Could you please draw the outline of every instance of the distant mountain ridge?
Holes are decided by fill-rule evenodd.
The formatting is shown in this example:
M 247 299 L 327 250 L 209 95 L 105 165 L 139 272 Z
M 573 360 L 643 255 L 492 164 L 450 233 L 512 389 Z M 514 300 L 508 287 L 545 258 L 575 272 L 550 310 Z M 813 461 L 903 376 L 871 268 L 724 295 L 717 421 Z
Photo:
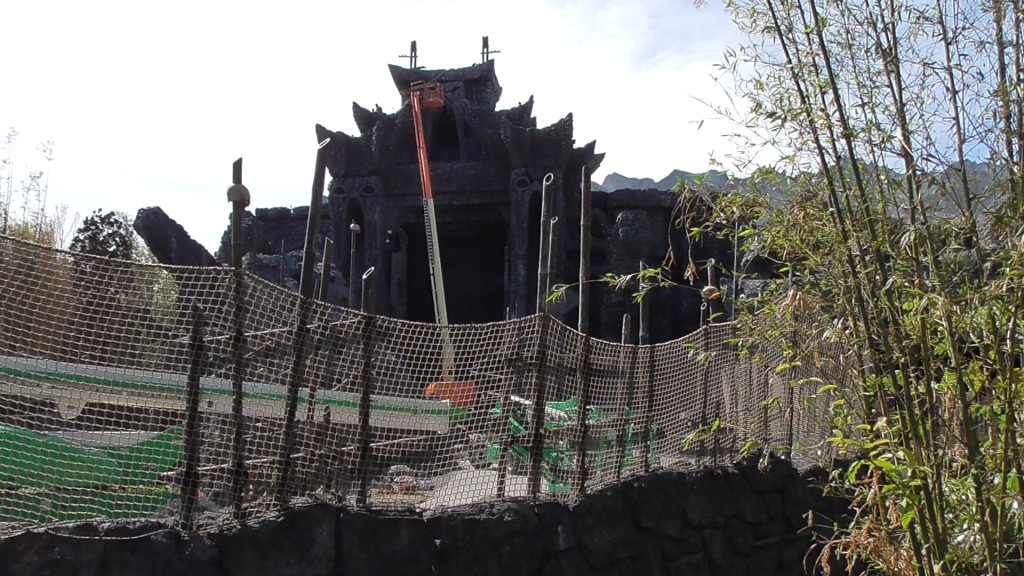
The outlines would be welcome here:
M 934 215 L 942 217 L 957 217 L 960 213 L 960 208 L 964 203 L 962 180 L 962 170 L 972 192 L 979 220 L 984 224 L 1005 200 L 1005 191 L 1001 183 L 1009 174 L 1006 167 L 967 160 L 962 169 L 953 163 L 941 171 L 921 173 L 920 193 L 925 204 Z M 592 190 L 604 192 L 612 192 L 620 190 L 654 190 L 669 191 L 680 181 L 693 187 L 699 179 L 703 185 L 727 191 L 742 190 L 745 184 L 752 183 L 750 179 L 742 177 L 731 178 L 723 172 L 712 170 L 702 174 L 677 169 L 658 181 L 649 178 L 630 178 L 617 173 L 608 174 L 600 185 L 593 183 Z M 793 180 L 790 176 L 780 174 L 774 183 L 754 183 L 755 187 L 768 195 L 772 203 L 780 206 L 787 201 Z M 864 167 L 865 175 L 877 175 L 884 172 L 888 177 L 898 181 L 903 176 L 889 167 Z M 944 184 L 944 189 L 939 187 L 940 183 Z
M 694 173 L 676 169 L 660 180 L 656 181 L 651 178 L 632 178 L 614 172 L 605 176 L 604 181 L 600 184 L 592 187 L 594 191 L 611 192 L 624 189 L 639 190 L 649 190 L 653 189 L 666 191 L 670 190 L 680 181 L 691 185 L 695 184 L 698 178 L 703 178 L 705 183 L 717 187 L 725 187 L 730 178 L 725 174 L 716 170 L 711 170 L 704 174 Z

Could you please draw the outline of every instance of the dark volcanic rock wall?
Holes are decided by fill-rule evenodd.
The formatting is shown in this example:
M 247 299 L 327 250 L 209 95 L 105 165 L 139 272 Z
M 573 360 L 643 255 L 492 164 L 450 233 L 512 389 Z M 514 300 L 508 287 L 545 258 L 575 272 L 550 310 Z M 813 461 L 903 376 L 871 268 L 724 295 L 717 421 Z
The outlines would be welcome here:
M 309 206 L 294 207 L 260 208 L 243 213 L 242 232 L 243 269 L 273 283 L 297 291 L 300 279 Z M 332 236 L 332 225 L 325 198 L 322 208 L 316 244 L 318 265 L 321 261 L 324 241 Z M 231 262 L 231 229 L 230 224 L 222 235 L 221 243 L 215 255 L 220 262 Z M 338 299 L 344 291 L 334 281 L 333 268 L 326 276 L 331 283 L 329 302 L 340 303 Z
M 154 256 L 160 263 L 186 266 L 216 266 L 217 262 L 204 247 L 193 239 L 182 226 L 172 219 L 159 207 L 147 207 L 139 210 L 132 226 L 144 240 Z
M 577 148 L 571 112 L 550 126 L 539 127 L 533 113 L 533 99 L 502 111 L 497 108 L 501 92 L 493 60 L 449 71 L 389 67 L 402 105 L 394 114 L 352 104 L 358 135 L 315 126 L 330 178 L 316 247 L 319 251 L 328 237 L 335 246 L 328 302 L 355 308 L 365 306 L 382 315 L 422 322 L 435 322 L 421 176 L 411 101 L 412 90 L 435 106 L 425 106 L 420 118 L 436 213 L 435 231 L 444 271 L 448 319 L 452 324 L 485 323 L 537 313 L 539 262 L 540 231 L 551 225 L 541 221 L 544 175 L 548 175 L 549 220 L 557 218 L 554 285 L 566 285 L 565 299 L 546 308 L 568 326 L 578 325 L 581 182 L 604 161 L 594 141 Z M 592 195 L 591 249 L 590 336 L 618 342 L 624 313 L 633 316 L 634 333 L 639 325 L 635 285 L 616 291 L 599 280 L 609 274 L 634 274 L 643 262 L 657 269 L 671 249 L 677 259 L 668 274 L 673 285 L 651 293 L 650 342 L 666 342 L 696 330 L 702 321 L 701 289 L 708 284 L 706 263 L 714 261 L 717 277 L 710 282 L 727 289 L 732 276 L 771 277 L 771 270 L 757 271 L 738 264 L 732 243 L 708 235 L 691 249 L 686 227 L 716 226 L 709 211 L 688 204 L 682 227 L 675 227 L 673 210 L 680 197 L 664 190 L 677 182 L 695 182 L 696 175 L 676 171 L 660 183 L 618 178 L 618 184 L 657 187 Z M 269 281 L 294 290 L 299 282 L 307 208 L 268 208 L 246 213 L 243 232 L 246 269 Z M 188 236 L 170 219 L 148 222 L 140 217 L 135 226 L 163 264 L 208 265 L 209 255 L 191 254 Z M 229 231 L 217 255 L 220 262 L 229 261 Z M 369 302 L 362 303 L 363 272 L 373 268 L 366 291 Z M 712 184 L 725 186 L 724 174 L 708 173 Z M 719 301 L 709 303 L 724 321 L 727 311 Z
M 12 575 L 47 574 L 87 574 L 99 576 L 153 574 L 266 575 L 288 576 L 405 574 L 498 575 L 795 575 L 808 574 L 820 550 L 812 535 L 827 535 L 833 520 L 841 522 L 848 511 L 848 502 L 824 495 L 819 485 L 827 474 L 819 468 L 800 475 L 787 461 L 775 460 L 760 468 L 756 462 L 692 472 L 660 472 L 593 494 L 571 509 L 555 503 L 509 502 L 432 517 L 383 515 L 375 512 L 353 512 L 320 505 L 289 512 L 278 519 L 205 536 L 183 535 L 154 525 L 111 529 L 83 526 L 67 529 L 65 536 L 52 531 L 23 534 L 0 542 L 0 571 Z M 834 565 L 832 574 L 845 573 L 845 566 Z

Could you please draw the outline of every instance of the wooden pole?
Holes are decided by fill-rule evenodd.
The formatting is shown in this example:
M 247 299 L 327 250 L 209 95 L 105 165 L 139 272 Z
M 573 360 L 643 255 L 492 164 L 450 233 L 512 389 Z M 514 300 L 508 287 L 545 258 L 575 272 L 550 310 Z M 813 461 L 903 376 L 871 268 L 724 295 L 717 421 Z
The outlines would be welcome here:
M 374 320 L 374 315 L 364 314 L 362 320 L 363 324 L 361 341 L 362 351 L 360 378 L 360 386 L 358 442 L 358 451 L 356 467 L 358 483 L 357 507 L 366 507 L 369 487 L 369 462 L 371 447 L 371 432 L 370 428 L 372 380 L 372 359 Z
M 578 329 L 582 336 L 580 351 L 580 360 L 577 377 L 580 387 L 578 403 L 576 428 L 577 456 L 577 475 L 576 492 L 581 496 L 586 493 L 586 484 L 588 473 L 586 444 L 588 433 L 587 413 L 590 400 L 589 365 L 590 332 L 589 321 L 589 293 L 591 238 L 591 189 L 589 171 L 585 166 L 582 170 L 580 219 L 579 301 L 578 306 Z
M 319 280 L 319 288 L 316 292 L 316 299 L 323 302 L 327 300 L 328 286 L 331 273 L 331 260 L 334 256 L 334 241 L 329 238 L 324 238 L 324 256 L 321 262 L 321 280 Z M 316 397 L 319 387 L 319 380 L 322 380 L 327 371 L 326 367 L 318 378 L 313 378 L 309 383 L 309 393 L 306 405 L 306 423 L 311 426 L 316 420 Z M 324 338 L 322 345 L 330 345 L 337 340 L 333 337 Z
M 318 147 L 306 232 L 302 270 L 300 280 L 300 295 L 296 317 L 291 339 L 294 351 L 291 367 L 289 372 L 285 410 L 284 436 L 279 457 L 278 484 L 275 493 L 276 505 L 284 507 L 290 487 L 292 468 L 292 457 L 295 448 L 297 432 L 296 428 L 297 410 L 305 360 L 308 331 L 308 324 L 312 306 L 315 251 L 315 243 L 318 231 L 326 168 L 326 145 L 329 140 L 324 140 Z
M 242 158 L 238 158 L 233 165 L 232 185 L 228 190 L 228 199 L 232 206 L 232 227 L 233 309 L 233 336 L 230 353 L 233 363 L 231 376 L 233 396 L 231 425 L 233 431 L 231 448 L 232 464 L 229 480 L 229 492 L 232 496 L 234 514 L 237 521 L 242 520 L 243 487 L 247 477 L 244 461 L 244 419 L 243 412 L 245 357 L 245 338 L 244 327 L 245 319 L 244 278 L 242 267 L 243 237 L 242 239 L 243 212 L 250 202 L 250 193 L 242 183 Z
M 709 377 L 710 377 L 710 351 L 707 341 L 708 333 L 711 329 L 711 326 L 702 326 L 700 330 L 701 354 L 699 357 L 702 363 L 701 370 L 701 382 L 700 386 L 701 408 L 699 423 L 700 431 L 701 435 L 698 441 L 698 462 L 705 456 L 705 450 L 706 442 L 704 436 L 708 430 Z
M 513 441 L 513 432 L 509 424 L 512 413 L 511 398 L 513 390 L 521 384 L 526 365 L 522 360 L 523 356 L 520 350 L 523 322 L 516 322 L 514 331 L 510 331 L 510 340 L 506 341 L 504 361 L 512 363 L 511 376 L 503 387 L 501 394 L 501 412 L 500 417 L 495 435 L 499 440 L 498 474 L 497 485 L 497 497 L 499 501 L 505 498 L 507 476 L 509 465 L 509 458 L 517 458 L 509 452 Z M 515 320 L 514 313 L 510 310 L 506 310 L 506 321 L 510 322 Z
M 539 317 L 540 326 L 536 353 L 537 361 L 534 380 L 535 386 L 534 403 L 532 407 L 531 420 L 530 455 L 531 465 L 529 481 L 529 495 L 536 500 L 540 492 L 541 482 L 541 474 L 544 458 L 543 451 L 545 438 L 544 429 L 547 386 L 547 337 L 550 318 L 545 315 Z
M 590 297 L 589 282 L 590 278 L 591 228 L 591 188 L 588 170 L 585 166 L 582 170 L 580 219 L 580 250 L 579 275 L 578 331 L 585 335 L 589 334 L 589 309 Z
M 653 402 L 653 350 L 650 345 L 649 324 L 650 320 L 649 316 L 650 312 L 649 298 L 646 294 L 646 282 L 641 279 L 640 284 L 641 301 L 640 299 L 639 343 L 645 353 L 646 375 L 647 384 L 644 414 L 644 427 L 639 433 L 643 434 L 644 457 L 643 464 L 645 473 L 650 471 L 651 434 Z M 640 262 L 640 268 L 641 272 L 647 268 L 645 262 Z
M 193 321 L 189 343 L 190 363 L 186 386 L 186 404 L 184 450 L 185 461 L 182 475 L 180 507 L 180 519 L 182 530 L 189 531 L 193 529 L 194 514 L 199 488 L 199 476 L 198 469 L 200 444 L 199 413 L 201 390 L 200 382 L 204 349 L 203 334 L 204 316 L 203 309 L 193 301 L 191 308 Z
M 586 484 L 589 474 L 586 445 L 588 436 L 588 423 L 586 418 L 590 401 L 590 387 L 589 360 L 590 338 L 584 334 L 582 338 L 580 354 L 581 356 L 578 371 L 578 378 L 580 385 L 580 392 L 577 413 L 576 427 L 577 431 L 576 437 L 577 447 L 577 479 L 576 492 L 581 496 L 586 495 Z
M 325 361 L 325 368 L 310 380 L 306 411 L 306 429 L 309 434 L 315 434 L 316 422 L 315 414 L 318 391 L 321 383 L 327 374 L 330 355 L 328 354 Z M 321 271 L 317 296 L 318 300 L 325 301 L 328 290 L 331 263 L 333 256 L 333 241 L 329 238 L 325 238 L 322 254 Z M 332 330 L 329 336 L 321 341 L 320 345 L 332 348 L 337 339 L 332 335 L 336 332 Z

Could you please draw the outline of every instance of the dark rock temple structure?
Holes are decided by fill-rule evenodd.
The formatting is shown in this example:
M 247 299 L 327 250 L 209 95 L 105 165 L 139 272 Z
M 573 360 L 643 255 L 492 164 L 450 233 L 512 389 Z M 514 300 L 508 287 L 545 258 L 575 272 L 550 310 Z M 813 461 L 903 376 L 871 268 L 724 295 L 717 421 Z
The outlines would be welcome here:
M 577 214 L 582 167 L 596 169 L 604 155 L 594 153 L 594 143 L 574 148 L 572 115 L 541 129 L 532 115 L 533 99 L 507 110 L 496 110 L 502 89 L 495 74 L 494 60 L 480 64 L 456 70 L 421 70 L 390 66 L 397 91 L 401 94 L 415 81 L 439 82 L 445 87 L 446 101 L 443 109 L 423 111 L 424 131 L 434 189 L 442 260 L 445 273 L 450 319 L 454 324 L 503 320 L 507 308 L 519 315 L 534 313 L 540 212 L 541 182 L 547 172 L 554 175 L 555 209 L 565 247 L 561 260 L 568 272 L 570 247 L 578 244 L 578 229 L 572 229 L 570 213 Z M 329 138 L 329 207 L 342 271 L 348 270 L 352 221 L 362 229 L 356 248 L 357 270 L 373 265 L 377 312 L 402 318 L 431 322 L 434 318 L 429 277 L 421 191 L 411 108 L 405 95 L 403 107 L 393 115 L 352 105 L 360 135 L 354 136 L 317 127 L 318 140 Z
M 317 247 L 328 237 L 336 243 L 329 295 L 331 303 L 359 307 L 362 272 L 372 266 L 373 308 L 377 314 L 424 322 L 434 322 L 420 181 L 412 114 L 407 92 L 413 81 L 439 82 L 445 89 L 445 107 L 422 112 L 434 194 L 449 318 L 452 323 L 481 323 L 505 319 L 507 311 L 521 317 L 536 312 L 542 179 L 552 173 L 554 199 L 551 217 L 558 217 L 557 272 L 550 284 L 574 284 L 578 281 L 581 183 L 584 167 L 592 174 L 604 159 L 592 143 L 576 147 L 571 113 L 550 126 L 540 128 L 532 114 L 533 98 L 508 109 L 497 109 L 501 91 L 493 59 L 464 69 L 426 70 L 389 66 L 402 107 L 390 114 L 352 104 L 358 136 L 316 126 L 317 142 L 327 139 L 329 181 Z M 671 247 L 677 255 L 692 252 L 700 263 L 712 258 L 729 271 L 734 258 L 732 243 L 709 238 L 690 249 L 685 231 L 674 227 L 673 210 L 678 196 L 662 190 L 624 190 L 592 193 L 591 254 L 592 278 L 636 272 L 642 262 L 657 267 Z M 272 282 L 297 289 L 308 207 L 257 209 L 245 215 L 243 235 L 248 270 Z M 667 341 L 699 328 L 705 275 L 691 286 L 683 277 L 685 260 L 671 271 L 672 280 L 684 285 L 652 292 L 651 342 Z M 162 263 L 205 265 L 209 262 L 179 225 L 156 226 L 166 216 L 149 208 L 141 210 L 135 226 Z M 614 291 L 608 284 L 594 283 L 591 290 L 590 324 L 592 336 L 618 342 L 623 314 L 637 314 L 632 289 Z M 550 311 L 571 327 L 576 325 L 578 292 L 573 287 Z M 230 229 L 216 255 L 220 263 L 230 261 Z M 360 233 L 349 232 L 354 222 Z

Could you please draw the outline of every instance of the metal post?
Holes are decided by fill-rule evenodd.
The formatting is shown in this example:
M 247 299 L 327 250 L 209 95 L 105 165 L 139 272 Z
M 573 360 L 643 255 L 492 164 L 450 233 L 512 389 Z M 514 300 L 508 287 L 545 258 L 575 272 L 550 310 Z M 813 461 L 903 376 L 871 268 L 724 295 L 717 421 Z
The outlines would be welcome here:
M 546 310 L 547 293 L 549 289 L 548 263 L 550 214 L 553 201 L 553 190 L 552 186 L 554 178 L 552 173 L 548 173 L 543 180 L 542 187 L 541 210 L 539 229 L 540 239 L 539 243 L 538 270 L 537 301 L 536 312 L 539 313 Z
M 285 411 L 284 436 L 279 457 L 278 485 L 275 494 L 275 500 L 279 507 L 284 505 L 291 478 L 292 466 L 292 456 L 296 442 L 296 416 L 305 358 L 309 317 L 311 313 L 313 290 L 313 278 L 315 267 L 315 242 L 318 231 L 326 168 L 326 145 L 330 140 L 323 140 L 318 147 L 306 233 L 302 270 L 300 280 L 300 295 L 296 317 L 291 339 L 294 349 L 293 359 L 289 373 Z
M 547 268 L 546 281 L 544 291 L 545 296 L 550 290 L 551 279 L 558 277 L 556 272 L 558 255 L 557 250 L 558 239 L 557 228 L 558 217 L 550 218 L 549 225 L 547 259 L 546 264 Z M 550 308 L 549 303 L 545 297 L 542 310 L 547 314 Z
M 186 386 L 186 407 L 184 448 L 185 458 L 182 476 L 180 508 L 180 522 L 183 530 L 188 531 L 193 530 L 193 518 L 199 487 L 199 476 L 198 471 L 200 440 L 199 422 L 200 386 L 204 343 L 203 337 L 204 314 L 201 307 L 193 301 L 191 308 L 193 323 L 189 343 L 190 363 Z
M 327 302 L 328 300 L 330 280 L 332 276 L 332 267 L 334 246 L 334 242 L 329 238 L 325 238 L 322 257 L 321 266 L 320 283 L 317 297 L 320 301 Z
M 616 443 L 617 451 L 615 465 L 616 482 L 620 481 L 626 452 L 630 419 L 630 407 L 632 403 L 633 391 L 635 383 L 636 347 L 631 345 L 632 339 L 631 316 L 624 313 L 622 318 L 621 341 L 624 355 L 628 355 L 629 359 L 623 357 L 620 366 L 625 368 L 618 390 L 618 413 L 620 426 L 617 434 Z
M 350 251 L 349 282 L 348 307 L 352 309 L 356 309 L 355 299 L 356 271 L 356 252 L 357 238 L 361 230 L 360 226 L 353 220 L 350 224 Z
M 361 283 L 362 288 L 361 303 L 362 311 L 368 314 L 374 314 L 373 285 L 372 278 L 373 278 L 375 267 L 370 267 L 363 273 Z
M 233 360 L 232 377 L 233 400 L 232 405 L 232 428 L 233 432 L 231 448 L 232 462 L 229 484 L 229 492 L 232 496 L 235 520 L 242 521 L 243 487 L 247 476 L 244 463 L 244 419 L 243 410 L 245 359 L 245 337 L 244 333 L 245 307 L 242 266 L 242 257 L 243 243 L 242 238 L 243 212 L 250 202 L 250 193 L 242 183 L 242 158 L 238 158 L 233 165 L 232 185 L 228 190 L 227 196 L 232 205 L 232 259 L 234 292 L 233 309 L 233 336 L 230 353 Z

